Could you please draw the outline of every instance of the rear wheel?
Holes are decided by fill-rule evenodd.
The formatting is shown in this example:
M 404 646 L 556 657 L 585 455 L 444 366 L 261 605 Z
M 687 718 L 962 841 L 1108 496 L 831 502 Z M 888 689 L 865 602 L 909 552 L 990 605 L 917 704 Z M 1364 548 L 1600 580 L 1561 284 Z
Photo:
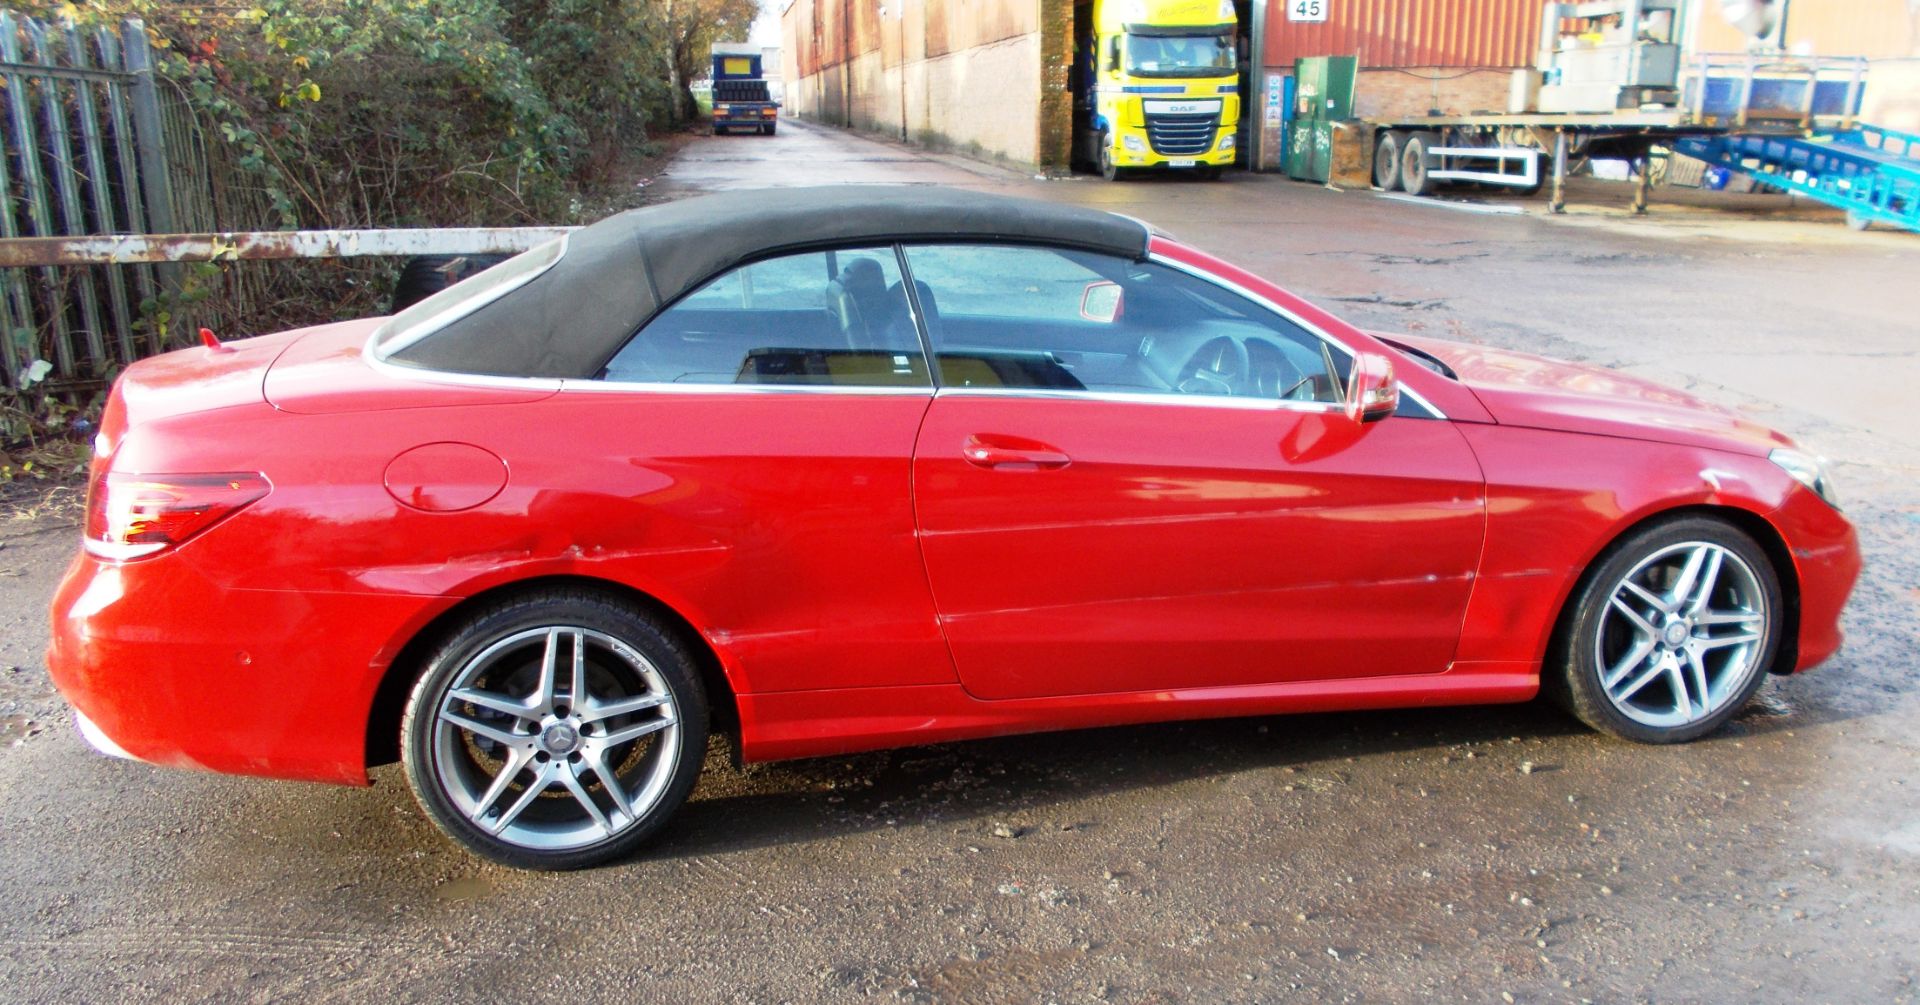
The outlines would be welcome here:
M 706 754 L 708 711 L 691 655 L 666 626 L 599 593 L 558 589 L 532 594 L 483 610 L 437 649 L 411 695 L 402 724 L 403 759 L 410 786 L 426 813 L 451 837 L 485 858 L 522 868 L 569 869 L 594 865 L 629 854 L 661 827 L 689 795 Z
M 1680 743 L 1712 732 L 1731 719 L 1761 686 L 1779 646 L 1779 618 L 1784 606 L 1777 574 L 1761 548 L 1750 537 L 1722 521 L 1704 517 L 1685 517 L 1653 524 L 1629 534 L 1586 578 L 1560 634 L 1546 684 L 1550 693 L 1581 720 L 1602 732 L 1643 743 Z
M 1428 152 L 1438 144 L 1438 135 L 1431 132 L 1415 132 L 1406 137 L 1402 153 L 1400 174 L 1402 186 L 1407 193 L 1418 196 L 1429 194 L 1435 189 L 1436 183 L 1431 177 L 1431 171 L 1436 159 Z
M 1374 185 L 1382 191 L 1398 191 L 1401 187 L 1401 134 L 1391 130 L 1381 131 L 1377 142 L 1373 165 Z
M 764 130 L 767 136 L 772 136 L 776 134 L 777 123 L 767 123 Z

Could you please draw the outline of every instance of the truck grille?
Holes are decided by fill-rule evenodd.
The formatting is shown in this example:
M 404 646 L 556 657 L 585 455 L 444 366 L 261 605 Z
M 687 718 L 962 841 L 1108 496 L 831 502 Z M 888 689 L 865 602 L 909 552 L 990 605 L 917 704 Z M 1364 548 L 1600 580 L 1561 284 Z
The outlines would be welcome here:
M 1154 151 L 1159 154 L 1173 156 L 1192 156 L 1207 152 L 1211 147 L 1218 124 L 1218 112 L 1198 114 L 1149 114 L 1145 117 L 1149 141 Z

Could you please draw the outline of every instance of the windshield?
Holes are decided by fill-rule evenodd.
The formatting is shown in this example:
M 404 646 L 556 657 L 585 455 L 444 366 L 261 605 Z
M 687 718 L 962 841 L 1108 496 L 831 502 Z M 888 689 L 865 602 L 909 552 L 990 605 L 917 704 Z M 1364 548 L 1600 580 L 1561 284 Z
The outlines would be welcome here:
M 1126 71 L 1129 75 L 1144 77 L 1192 78 L 1233 76 L 1236 65 L 1234 43 L 1231 34 L 1186 36 L 1153 36 L 1129 34 L 1126 38 Z

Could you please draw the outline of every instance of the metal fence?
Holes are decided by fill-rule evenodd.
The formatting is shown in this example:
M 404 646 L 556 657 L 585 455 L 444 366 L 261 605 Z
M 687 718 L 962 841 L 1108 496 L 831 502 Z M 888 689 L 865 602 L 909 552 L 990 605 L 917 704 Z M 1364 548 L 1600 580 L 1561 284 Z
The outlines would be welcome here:
M 51 24 L 0 10 L 0 137 L 5 141 L 0 166 L 0 239 L 39 238 L 75 235 L 176 231 L 183 229 L 168 144 L 191 124 L 178 102 L 165 102 L 156 83 L 146 28 L 136 19 L 116 27 L 80 28 L 70 22 Z M 4 365 L 4 386 L 15 391 L 31 379 L 50 388 L 94 386 L 116 366 L 162 348 L 162 332 L 144 321 L 169 282 L 171 265 L 0 268 L 0 365 Z

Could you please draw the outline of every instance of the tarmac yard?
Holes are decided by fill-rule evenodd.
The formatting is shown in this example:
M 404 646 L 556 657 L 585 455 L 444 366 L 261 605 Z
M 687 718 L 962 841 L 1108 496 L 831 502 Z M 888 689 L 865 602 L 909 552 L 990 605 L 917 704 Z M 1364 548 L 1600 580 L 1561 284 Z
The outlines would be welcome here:
M 661 183 L 666 192 L 846 181 L 961 185 L 1106 207 L 1138 217 L 1291 288 L 1368 328 L 1420 332 L 1619 367 L 1741 408 L 1836 459 L 1839 488 L 1867 555 L 1840 656 L 1813 673 L 1774 682 L 1726 731 L 1682 748 L 1638 747 L 1598 737 L 1546 705 L 1231 720 L 1037 736 L 735 769 L 717 752 L 690 804 L 636 859 L 586 874 L 525 874 L 480 864 L 432 831 L 391 766 L 366 790 L 219 777 L 111 761 L 87 752 L 45 677 L 45 607 L 80 534 L 70 516 L 23 516 L 0 526 L 0 1000 L 28 1001 L 502 1000 L 1063 1002 L 1494 1001 L 1902 1002 L 1920 998 L 1920 593 L 1920 346 L 1912 308 L 1920 235 L 1848 231 L 1821 211 L 1774 214 L 1784 198 L 1692 196 L 1632 220 L 1620 187 L 1578 188 L 1569 218 L 1456 210 L 1242 174 L 1223 180 L 1049 180 L 787 121 L 778 136 L 705 137 L 687 146 Z

